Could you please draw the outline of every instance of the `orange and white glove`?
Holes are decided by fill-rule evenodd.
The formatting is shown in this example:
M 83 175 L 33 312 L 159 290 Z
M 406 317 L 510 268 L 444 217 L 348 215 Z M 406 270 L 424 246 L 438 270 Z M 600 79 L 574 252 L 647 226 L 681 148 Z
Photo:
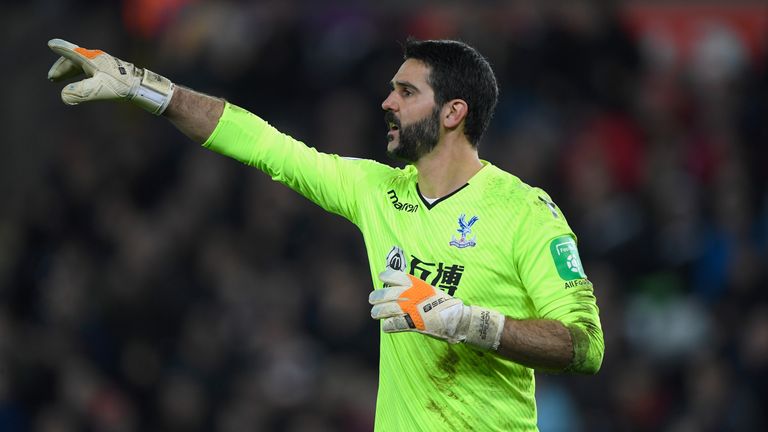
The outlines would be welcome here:
M 48 71 L 48 80 L 58 81 L 84 74 L 89 78 L 67 85 L 61 92 L 61 97 L 64 103 L 74 105 L 89 101 L 122 99 L 127 100 L 156 115 L 160 115 L 169 104 L 174 90 L 174 84 L 168 79 L 146 69 L 142 69 L 114 57 L 100 50 L 86 49 L 61 39 L 53 39 L 48 42 L 48 47 L 61 56 Z
M 387 333 L 414 331 L 452 343 L 465 343 L 487 350 L 496 350 L 499 345 L 505 318 L 500 312 L 485 308 L 465 305 L 461 300 L 450 295 L 413 276 L 400 271 L 388 268 L 378 276 L 384 284 L 385 288 L 374 290 L 369 296 L 369 302 L 372 306 L 371 315 L 374 319 L 382 320 L 382 330 Z

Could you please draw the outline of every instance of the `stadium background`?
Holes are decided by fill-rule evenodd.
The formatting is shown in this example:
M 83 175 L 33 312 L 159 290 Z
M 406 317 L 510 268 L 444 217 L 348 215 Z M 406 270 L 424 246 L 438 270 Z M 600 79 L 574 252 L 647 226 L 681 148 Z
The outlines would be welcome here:
M 128 105 L 103 103 L 71 108 L 59 102 L 60 85 L 46 82 L 45 73 L 55 58 L 45 41 L 58 36 L 90 48 L 100 48 L 199 90 L 224 97 L 258 113 L 278 127 L 324 151 L 385 160 L 385 129 L 380 104 L 400 60 L 399 42 L 411 35 L 421 38 L 462 38 L 488 56 L 499 78 L 502 96 L 492 127 L 480 147 L 482 157 L 551 193 L 580 237 L 580 251 L 597 293 L 607 345 L 603 370 L 595 377 L 537 376 L 541 431 L 753 431 L 768 428 L 765 406 L 768 395 L 768 182 L 766 178 L 768 131 L 768 11 L 764 2 L 522 2 L 374 2 L 127 0 L 120 2 L 34 0 L 2 3 L 2 149 L 0 181 L 0 431 L 366 431 L 372 427 L 379 339 L 366 302 L 369 284 L 360 233 L 340 218 L 328 214 L 257 172 L 191 144 L 167 123 Z

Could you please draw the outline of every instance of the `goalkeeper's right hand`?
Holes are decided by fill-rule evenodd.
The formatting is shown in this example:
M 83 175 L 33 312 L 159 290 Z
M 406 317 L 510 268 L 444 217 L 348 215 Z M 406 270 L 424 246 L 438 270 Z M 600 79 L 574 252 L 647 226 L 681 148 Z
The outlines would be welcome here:
M 170 102 L 174 89 L 174 84 L 168 79 L 146 69 L 142 69 L 114 57 L 100 50 L 91 50 L 83 48 L 61 39 L 53 39 L 48 42 L 48 47 L 61 56 L 48 71 L 48 80 L 59 81 L 85 73 L 88 78 L 67 85 L 61 92 L 63 102 L 73 106 L 86 101 L 123 99 L 128 100 L 156 115 L 161 115 Z

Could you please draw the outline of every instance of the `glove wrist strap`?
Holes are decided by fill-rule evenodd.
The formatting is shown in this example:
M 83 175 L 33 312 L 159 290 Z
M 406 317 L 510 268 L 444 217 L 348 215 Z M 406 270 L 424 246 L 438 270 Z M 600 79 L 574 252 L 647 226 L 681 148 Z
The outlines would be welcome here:
M 164 77 L 151 71 L 144 69 L 142 74 L 142 78 L 134 96 L 130 100 L 142 108 L 151 113 L 157 115 L 161 115 L 170 102 L 175 86 L 171 81 Z
M 465 343 L 469 344 L 484 350 L 497 350 L 499 346 L 505 320 L 505 316 L 499 312 L 494 310 L 475 306 L 469 306 L 470 312 L 470 316 Z

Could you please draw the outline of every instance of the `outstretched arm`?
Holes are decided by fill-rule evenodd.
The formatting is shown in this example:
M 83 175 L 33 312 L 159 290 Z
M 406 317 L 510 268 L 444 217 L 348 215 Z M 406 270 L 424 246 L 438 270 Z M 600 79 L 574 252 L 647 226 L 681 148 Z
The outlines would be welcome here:
M 162 115 L 166 117 L 179 130 L 196 143 L 203 144 L 214 130 L 223 112 L 225 105 L 224 100 L 200 93 L 184 87 L 176 86 L 175 90 L 168 106 Z
M 358 161 L 320 152 L 282 133 L 257 116 L 222 99 L 209 96 L 175 84 L 165 77 L 117 58 L 101 50 L 84 48 L 62 39 L 51 39 L 48 44 L 52 51 L 61 56 L 48 71 L 50 81 L 62 81 L 76 77 L 80 79 L 64 86 L 61 92 L 62 101 L 69 105 L 101 100 L 125 101 L 136 105 L 155 115 L 164 116 L 189 138 L 209 149 L 255 167 L 331 212 L 341 215 L 354 222 L 357 217 L 358 198 L 355 191 L 356 180 L 362 176 L 363 165 L 371 166 L 367 161 Z
M 84 74 L 86 78 L 63 87 L 61 95 L 64 102 L 71 105 L 98 100 L 122 100 L 129 101 L 156 115 L 165 115 L 180 131 L 199 144 L 204 143 L 214 130 L 225 106 L 224 101 L 174 84 L 167 78 L 114 57 L 101 50 L 85 49 L 62 39 L 53 39 L 48 42 L 48 47 L 61 56 L 48 71 L 48 78 L 53 81 L 58 81 Z

